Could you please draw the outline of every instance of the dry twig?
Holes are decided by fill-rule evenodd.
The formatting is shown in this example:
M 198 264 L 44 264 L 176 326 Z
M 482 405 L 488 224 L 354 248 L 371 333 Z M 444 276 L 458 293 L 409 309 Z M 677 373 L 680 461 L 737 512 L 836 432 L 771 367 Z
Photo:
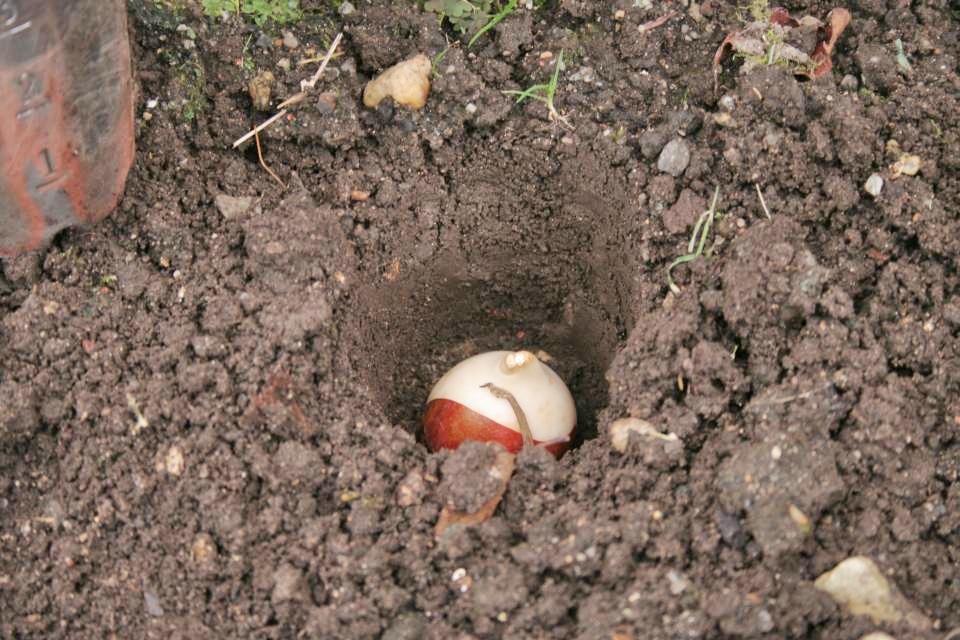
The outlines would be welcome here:
M 773 219 L 770 213 L 758 183 L 755 183 L 755 187 L 759 198 L 760 203 L 765 214 L 768 219 Z
M 262 131 L 273 124 L 288 112 L 286 107 L 298 104 L 306 98 L 307 92 L 315 87 L 334 54 L 342 39 L 343 34 L 339 33 L 335 38 L 316 73 L 308 80 L 301 81 L 301 91 L 281 103 L 278 107 L 279 111 L 273 116 L 236 140 L 232 145 L 234 149 L 255 136 Z
M 282 109 L 282 110 L 235 141 L 232 146 L 236 148 L 245 142 L 259 134 L 259 132 L 270 126 L 282 117 L 287 114 L 287 109 Z

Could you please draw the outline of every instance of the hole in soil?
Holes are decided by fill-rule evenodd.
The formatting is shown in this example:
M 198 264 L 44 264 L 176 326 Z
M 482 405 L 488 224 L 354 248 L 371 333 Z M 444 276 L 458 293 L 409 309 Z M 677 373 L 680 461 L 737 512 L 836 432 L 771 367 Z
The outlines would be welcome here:
M 636 216 L 620 199 L 586 190 L 582 175 L 525 161 L 505 167 L 502 156 L 487 164 L 482 151 L 475 152 L 471 165 L 451 180 L 456 197 L 446 211 L 439 251 L 424 264 L 403 266 L 397 279 L 359 290 L 353 299 L 352 356 L 388 419 L 416 433 L 428 393 L 439 376 L 462 359 L 484 351 L 500 349 L 542 350 L 551 356 L 547 361 L 569 385 L 577 406 L 578 420 L 574 446 L 596 435 L 596 416 L 607 404 L 608 390 L 604 374 L 632 320 L 627 314 L 633 260 L 624 259 L 621 216 Z M 410 249 L 400 241 L 391 255 L 410 256 Z

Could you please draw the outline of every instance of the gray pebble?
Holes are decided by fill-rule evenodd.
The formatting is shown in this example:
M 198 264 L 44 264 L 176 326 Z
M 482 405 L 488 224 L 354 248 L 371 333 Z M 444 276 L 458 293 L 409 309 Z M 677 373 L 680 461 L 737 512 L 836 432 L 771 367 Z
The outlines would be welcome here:
M 283 44 L 287 49 L 294 50 L 298 49 L 300 45 L 298 38 L 290 31 L 285 31 L 283 34 Z
M 859 81 L 856 76 L 850 74 L 846 74 L 842 79 L 840 83 L 840 87 L 844 90 L 849 92 L 853 92 L 858 90 L 859 86 Z
M 156 594 L 151 588 L 145 587 L 143 591 L 145 606 L 148 614 L 155 617 L 160 617 L 164 615 L 164 611 L 160 603 L 159 597 Z
M 340 15 L 345 17 L 350 15 L 355 12 L 355 8 L 353 4 L 348 1 L 344 1 L 340 6 L 338 10 Z
M 596 74 L 593 68 L 588 66 L 584 66 L 570 76 L 570 81 L 578 82 L 595 83 L 597 79 Z
M 667 133 L 661 129 L 654 129 L 643 132 L 639 138 L 639 143 L 641 152 L 645 158 L 652 159 L 659 154 L 667 142 L 669 137 Z
M 677 177 L 683 173 L 689 164 L 690 160 L 690 151 L 685 141 L 679 138 L 675 138 L 668 143 L 663 149 L 660 154 L 658 162 L 658 167 L 661 172 Z

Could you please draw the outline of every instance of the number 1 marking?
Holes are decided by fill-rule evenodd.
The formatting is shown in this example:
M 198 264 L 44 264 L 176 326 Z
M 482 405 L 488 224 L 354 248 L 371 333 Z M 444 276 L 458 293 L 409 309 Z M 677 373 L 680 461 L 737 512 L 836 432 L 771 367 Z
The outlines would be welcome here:
M 47 190 L 61 181 L 64 176 L 57 171 L 54 158 L 48 149 L 45 148 L 40 151 L 39 157 L 41 168 L 45 173 L 45 177 L 40 183 L 36 185 L 36 190 Z

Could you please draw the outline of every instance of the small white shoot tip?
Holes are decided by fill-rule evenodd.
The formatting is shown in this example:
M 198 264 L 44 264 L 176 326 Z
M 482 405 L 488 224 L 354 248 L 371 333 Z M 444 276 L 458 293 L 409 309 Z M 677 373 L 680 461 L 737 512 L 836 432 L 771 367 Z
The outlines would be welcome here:
M 528 351 L 520 351 L 507 354 L 504 361 L 505 368 L 509 371 L 522 367 L 536 358 L 535 355 Z

